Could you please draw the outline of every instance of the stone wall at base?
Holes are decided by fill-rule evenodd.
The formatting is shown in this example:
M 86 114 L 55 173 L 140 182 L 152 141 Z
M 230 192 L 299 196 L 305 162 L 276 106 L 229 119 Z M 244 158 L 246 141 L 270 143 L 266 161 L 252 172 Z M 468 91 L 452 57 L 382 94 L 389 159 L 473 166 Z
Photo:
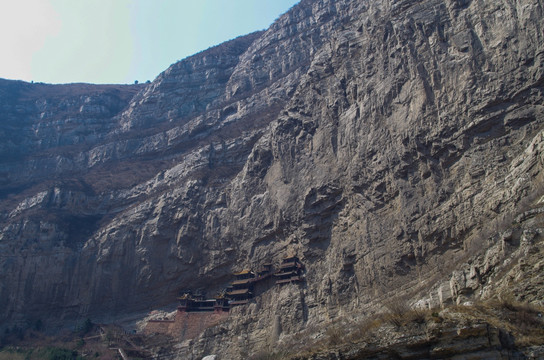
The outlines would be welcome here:
M 225 320 L 229 314 L 228 312 L 187 312 L 177 311 L 174 320 L 150 320 L 145 327 L 144 332 L 146 335 L 157 334 L 165 334 L 176 338 L 181 341 L 195 338 L 206 329 L 212 326 L 214 326 Z

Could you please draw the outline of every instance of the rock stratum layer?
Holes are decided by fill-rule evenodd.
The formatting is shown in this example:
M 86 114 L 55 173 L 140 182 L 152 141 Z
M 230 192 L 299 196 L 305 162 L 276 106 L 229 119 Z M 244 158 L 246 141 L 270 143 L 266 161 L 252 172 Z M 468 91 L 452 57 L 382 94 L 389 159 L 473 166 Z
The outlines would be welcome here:
M 240 339 L 229 344 L 231 352 L 255 349 L 301 329 L 346 314 L 370 311 L 392 293 L 413 296 L 429 291 L 471 256 L 490 247 L 488 236 L 507 223 L 542 192 L 544 97 L 543 1 L 536 0 L 410 0 L 398 1 L 302 0 L 267 30 L 238 38 L 175 63 L 150 84 L 136 86 L 64 85 L 31 84 L 2 80 L 0 84 L 0 186 L 0 324 L 35 319 L 70 321 L 89 317 L 101 322 L 171 304 L 182 289 L 207 290 L 210 295 L 226 286 L 233 271 L 279 260 L 288 253 L 296 253 L 306 266 L 305 282 L 264 292 L 254 304 L 232 310 L 232 318 L 245 319 L 227 328 Z M 200 342 L 202 353 L 220 348 L 219 342 Z M 451 286 L 448 297 L 458 302 L 466 294 Z M 470 286 L 462 269 L 463 290 L 480 286 Z M 424 301 L 440 303 L 443 292 Z M 221 328 L 211 335 L 221 340 Z M 275 327 L 272 335 L 263 331 Z

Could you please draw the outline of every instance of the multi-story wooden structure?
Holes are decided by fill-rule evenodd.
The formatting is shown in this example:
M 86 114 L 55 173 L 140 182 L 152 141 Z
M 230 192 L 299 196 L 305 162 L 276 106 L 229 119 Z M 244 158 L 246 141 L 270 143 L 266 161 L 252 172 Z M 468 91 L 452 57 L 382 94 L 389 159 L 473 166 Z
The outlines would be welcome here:
M 283 259 L 282 263 L 280 264 L 280 268 L 274 275 L 277 277 L 276 284 L 284 284 L 289 283 L 298 282 L 302 281 L 302 277 L 303 265 L 300 261 L 297 256 L 290 256 Z
M 280 284 L 293 283 L 302 281 L 302 273 L 304 268 L 297 256 L 288 256 L 282 260 L 279 269 L 274 270 L 272 263 L 264 263 L 256 273 L 248 269 L 233 274 L 235 279 L 225 291 L 213 299 L 207 299 L 202 295 L 194 295 L 189 291 L 185 292 L 182 296 L 178 298 L 180 302 L 178 309 L 182 312 L 226 312 L 233 306 L 246 304 L 255 296 L 254 287 L 261 287 L 260 292 L 265 291 L 271 285 L 267 280 L 274 277 L 276 278 L 275 283 Z
M 231 299 L 230 305 L 239 305 L 246 304 L 253 296 L 253 286 L 255 277 L 255 273 L 250 270 L 244 270 L 238 273 L 234 273 L 235 279 L 230 285 L 227 289 L 226 296 Z
M 273 272 L 272 265 L 271 263 L 266 263 L 261 266 L 261 267 L 257 272 L 257 278 L 262 279 L 272 275 Z

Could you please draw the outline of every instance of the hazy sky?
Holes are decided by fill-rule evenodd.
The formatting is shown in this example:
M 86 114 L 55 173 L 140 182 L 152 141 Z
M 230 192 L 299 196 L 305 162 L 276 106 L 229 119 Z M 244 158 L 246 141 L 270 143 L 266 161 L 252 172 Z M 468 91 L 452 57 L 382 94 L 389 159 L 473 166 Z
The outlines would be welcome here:
M 280 15 L 300 0 L 0 0 L 0 78 L 52 83 L 86 82 L 95 83 L 132 83 L 136 80 L 142 82 L 152 80 L 174 62 L 219 43 L 258 30 L 265 29 Z

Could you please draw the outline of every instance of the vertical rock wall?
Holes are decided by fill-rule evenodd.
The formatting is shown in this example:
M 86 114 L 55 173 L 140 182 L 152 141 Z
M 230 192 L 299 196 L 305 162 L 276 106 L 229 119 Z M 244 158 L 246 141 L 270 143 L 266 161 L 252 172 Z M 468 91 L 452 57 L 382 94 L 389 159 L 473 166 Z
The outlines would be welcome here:
M 344 314 L 371 312 L 391 293 L 413 294 L 429 288 L 473 252 L 482 249 L 481 234 L 491 225 L 515 213 L 526 197 L 539 191 L 542 180 L 543 60 L 542 1 L 465 1 L 433 0 L 419 1 L 349 1 L 305 0 L 279 19 L 271 28 L 186 59 L 164 72 L 112 118 L 113 127 L 83 153 L 65 148 L 52 148 L 46 163 L 33 159 L 4 168 L 29 171 L 2 201 L 0 301 L 4 321 L 53 315 L 61 321 L 86 317 L 104 321 L 173 302 L 180 289 L 220 290 L 228 284 L 231 272 L 280 259 L 294 251 L 306 265 L 305 285 L 278 287 L 266 292 L 250 306 L 236 309 L 226 330 L 237 339 L 224 352 L 238 354 Z M 195 354 L 219 348 L 221 326 L 206 331 L 202 341 L 187 350 Z M 67 172 L 59 161 L 64 151 L 82 161 Z M 80 220 L 75 230 L 70 215 Z

